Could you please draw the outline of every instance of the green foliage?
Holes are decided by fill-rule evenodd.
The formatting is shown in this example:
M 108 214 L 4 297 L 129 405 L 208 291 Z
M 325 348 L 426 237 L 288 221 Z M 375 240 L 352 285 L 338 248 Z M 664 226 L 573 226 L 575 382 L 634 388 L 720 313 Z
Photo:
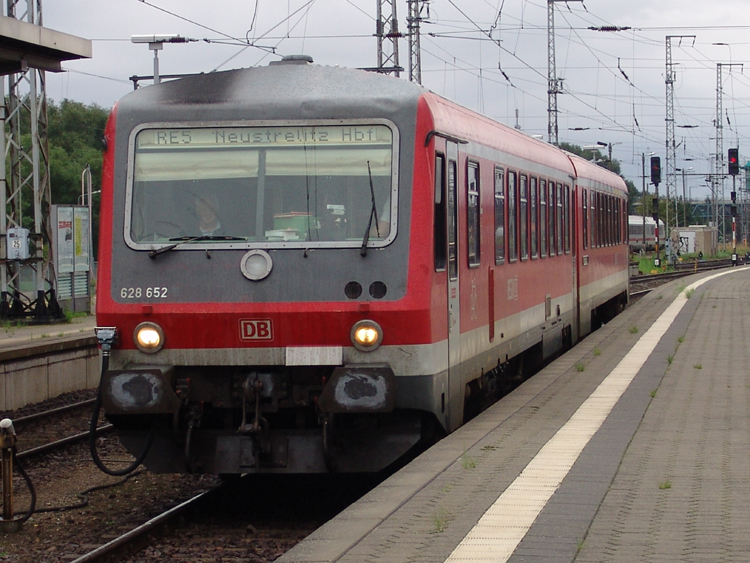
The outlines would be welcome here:
M 53 204 L 78 204 L 81 193 L 81 175 L 87 164 L 92 170 L 93 191 L 101 190 L 101 180 L 104 130 L 109 111 L 95 104 L 89 105 L 65 99 L 58 105 L 51 101 L 47 102 L 50 174 L 50 182 Z M 99 199 L 98 194 L 93 197 L 93 215 L 92 222 L 94 237 L 93 249 L 95 254 L 98 247 Z

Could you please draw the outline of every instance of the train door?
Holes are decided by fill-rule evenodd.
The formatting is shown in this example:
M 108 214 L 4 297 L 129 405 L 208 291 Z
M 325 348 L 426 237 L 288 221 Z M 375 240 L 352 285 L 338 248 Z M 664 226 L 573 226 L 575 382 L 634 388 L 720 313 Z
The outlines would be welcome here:
M 450 393 L 449 410 L 450 429 L 454 430 L 460 426 L 463 419 L 464 387 L 460 371 L 461 353 L 460 343 L 459 270 L 458 217 L 458 187 L 459 157 L 458 146 L 455 142 L 447 141 L 446 145 L 447 159 L 447 226 L 446 224 L 448 242 L 447 249 L 448 292 L 447 301 L 448 306 L 449 388 Z

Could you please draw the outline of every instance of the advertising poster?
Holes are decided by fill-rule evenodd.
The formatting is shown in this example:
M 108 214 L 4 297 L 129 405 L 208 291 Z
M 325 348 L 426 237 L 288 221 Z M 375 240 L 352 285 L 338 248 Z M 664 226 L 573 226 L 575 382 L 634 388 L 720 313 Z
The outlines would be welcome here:
M 74 214 L 73 207 L 67 207 L 59 206 L 57 209 L 57 236 L 58 246 L 57 250 L 58 254 L 58 273 L 72 273 L 75 269 L 75 246 L 73 233 L 74 221 Z

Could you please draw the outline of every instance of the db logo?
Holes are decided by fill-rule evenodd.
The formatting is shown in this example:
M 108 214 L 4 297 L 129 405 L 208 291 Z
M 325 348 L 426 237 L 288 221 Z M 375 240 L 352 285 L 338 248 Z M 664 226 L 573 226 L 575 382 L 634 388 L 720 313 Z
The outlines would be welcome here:
M 266 320 L 240 320 L 240 336 L 241 340 L 273 340 L 272 323 L 270 319 Z

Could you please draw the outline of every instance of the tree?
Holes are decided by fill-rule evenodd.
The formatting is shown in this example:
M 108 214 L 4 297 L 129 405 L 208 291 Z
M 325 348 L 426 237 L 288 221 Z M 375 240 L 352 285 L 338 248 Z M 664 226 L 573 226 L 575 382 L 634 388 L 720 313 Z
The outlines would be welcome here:
M 101 184 L 104 130 L 109 112 L 96 104 L 88 105 L 65 99 L 58 106 L 52 101 L 48 101 L 48 125 L 50 176 L 50 182 L 53 204 L 80 204 L 82 174 L 87 165 L 91 167 L 93 191 L 99 191 Z M 96 194 L 93 199 L 92 213 L 93 251 L 96 257 L 98 245 L 99 198 Z

